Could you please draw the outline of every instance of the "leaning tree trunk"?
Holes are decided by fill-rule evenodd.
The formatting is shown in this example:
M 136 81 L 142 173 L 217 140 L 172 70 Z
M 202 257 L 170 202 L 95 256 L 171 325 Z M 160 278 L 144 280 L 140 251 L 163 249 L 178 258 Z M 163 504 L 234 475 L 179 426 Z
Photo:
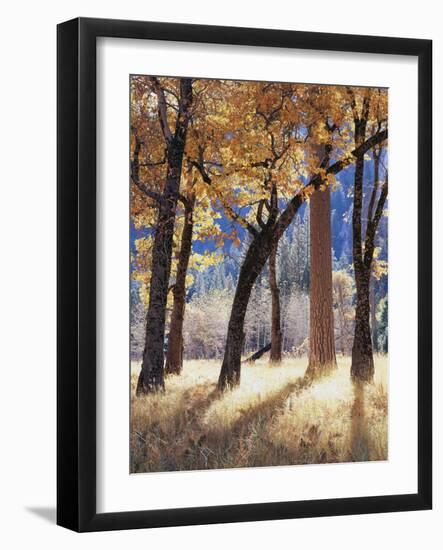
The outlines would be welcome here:
M 150 283 L 149 304 L 146 319 L 146 331 L 142 367 L 138 380 L 136 394 L 138 395 L 164 389 L 164 349 L 166 310 L 171 265 L 173 236 L 177 202 L 179 192 L 183 158 L 190 110 L 192 102 L 192 79 L 185 78 L 181 80 L 181 101 L 174 134 L 169 135 L 167 142 L 167 169 L 165 186 L 161 198 L 153 245 L 152 260 L 152 271 Z M 163 119 L 162 126 L 166 125 Z
M 271 295 L 271 339 L 270 362 L 280 364 L 282 355 L 281 313 L 280 300 L 280 292 L 277 281 L 276 266 L 276 262 L 278 246 L 278 240 L 273 244 L 269 258 L 269 280 Z
M 241 356 L 244 338 L 244 321 L 249 300 L 254 283 L 262 270 L 270 254 L 272 245 L 272 230 L 265 230 L 254 237 L 249 247 L 242 265 L 240 271 L 231 311 L 228 327 L 224 357 L 218 381 L 218 388 L 223 391 L 227 389 L 232 389 L 240 383 Z
M 176 280 L 173 290 L 173 307 L 171 316 L 167 355 L 165 369 L 165 374 L 180 374 L 183 366 L 183 327 L 186 299 L 186 278 L 188 266 L 192 248 L 193 218 L 193 213 L 195 201 L 194 195 L 187 200 L 185 205 L 184 220 L 177 270 Z
M 326 187 L 325 191 L 317 190 L 312 194 L 310 202 L 310 339 L 309 362 L 306 375 L 312 377 L 322 375 L 336 367 L 332 285 L 331 229 L 330 208 L 330 189 Z

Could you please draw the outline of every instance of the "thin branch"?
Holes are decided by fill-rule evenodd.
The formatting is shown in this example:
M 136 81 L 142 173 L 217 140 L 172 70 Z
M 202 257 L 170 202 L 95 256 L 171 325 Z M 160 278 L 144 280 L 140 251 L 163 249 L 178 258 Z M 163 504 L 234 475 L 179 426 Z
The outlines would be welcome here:
M 190 160 L 191 164 L 198 170 L 201 176 L 203 181 L 213 189 L 217 197 L 220 201 L 223 207 L 231 218 L 232 220 L 236 221 L 245 228 L 253 235 L 257 235 L 257 231 L 253 225 L 252 225 L 229 205 L 225 200 L 223 196 L 216 191 L 212 185 L 212 179 L 203 166 L 202 162 L 198 162 L 194 160 Z
M 132 174 L 131 177 L 132 181 L 140 191 L 148 197 L 154 200 L 159 204 L 163 202 L 163 199 L 161 195 L 157 192 L 153 191 L 149 189 L 142 183 L 137 179 L 136 180 Z
M 353 89 L 347 86 L 346 90 L 350 98 L 351 102 L 351 107 L 353 115 L 354 121 L 360 120 L 359 119 L 359 114 L 356 105 L 355 95 Z
M 373 258 L 374 247 L 375 245 L 374 241 L 376 232 L 383 212 L 384 206 L 388 193 L 388 176 L 382 185 L 380 195 L 376 209 L 372 220 L 368 220 L 368 225 L 366 234 L 365 243 L 364 264 L 366 269 L 370 269 Z
M 154 167 L 158 166 L 163 165 L 167 162 L 167 152 L 165 148 L 164 153 L 164 155 L 162 159 L 158 161 L 147 161 L 139 164 L 140 167 Z
M 265 203 L 265 199 L 261 199 L 258 204 L 258 206 L 256 214 L 256 218 L 258 225 L 262 228 L 266 227 L 265 226 L 265 224 L 263 220 L 263 208 Z
M 135 145 L 133 155 L 133 159 L 131 162 L 131 178 L 133 182 L 137 187 L 141 191 L 147 196 L 155 201 L 160 204 L 162 200 L 162 198 L 160 194 L 145 187 L 145 186 L 140 180 L 139 170 L 140 166 L 139 159 L 140 152 L 143 142 L 138 136 L 133 127 L 135 140 Z
M 379 170 L 380 164 L 381 148 L 377 151 L 375 147 L 373 151 L 374 163 L 374 181 L 369 204 L 368 207 L 368 216 L 367 214 L 368 223 L 373 217 L 373 211 L 377 194 L 379 187 Z
M 382 186 L 380 197 L 377 206 L 372 223 L 373 225 L 377 226 L 380 220 L 381 216 L 383 212 L 385 201 L 387 197 L 388 193 L 388 176 L 386 176 L 386 179 Z

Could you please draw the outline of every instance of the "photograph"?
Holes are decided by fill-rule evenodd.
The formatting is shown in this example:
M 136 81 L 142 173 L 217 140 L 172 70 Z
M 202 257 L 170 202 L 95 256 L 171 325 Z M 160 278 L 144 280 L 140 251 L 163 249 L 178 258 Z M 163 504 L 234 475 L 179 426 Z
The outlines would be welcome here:
M 126 545 L 157 550 L 263 550 L 295 545 L 312 550 L 435 550 L 442 538 L 443 490 L 438 468 L 443 459 L 442 400 L 443 328 L 443 245 L 443 187 L 432 178 L 442 152 L 443 33 L 437 3 L 427 0 L 405 7 L 382 1 L 358 5 L 350 0 L 256 3 L 225 0 L 221 6 L 195 0 L 152 2 L 26 0 L 4 4 L 2 111 L 2 274 L 2 424 L 0 548 L 17 550 L 44 546 L 44 550 L 119 550 Z
M 388 89 L 376 86 L 213 79 L 190 76 L 131 74 L 128 83 L 130 134 L 128 186 L 130 350 L 129 365 L 130 409 L 129 473 L 314 465 L 389 460 L 388 447 L 389 392 L 388 253 Z

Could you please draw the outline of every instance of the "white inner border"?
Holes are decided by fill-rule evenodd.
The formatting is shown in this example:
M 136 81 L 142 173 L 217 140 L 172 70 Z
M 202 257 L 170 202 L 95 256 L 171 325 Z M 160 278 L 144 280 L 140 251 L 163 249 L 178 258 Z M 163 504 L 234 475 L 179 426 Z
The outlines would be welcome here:
M 268 48 L 187 44 L 159 41 L 101 38 L 97 42 L 97 224 L 98 252 L 97 319 L 98 325 L 97 390 L 97 512 L 108 512 L 246 503 L 368 496 L 417 492 L 417 144 L 417 58 L 405 56 L 368 55 Z M 128 208 L 129 194 L 129 74 L 161 75 L 378 86 L 389 87 L 389 342 L 390 364 L 389 461 L 385 462 L 160 473 L 129 475 L 129 329 L 128 276 L 129 234 Z

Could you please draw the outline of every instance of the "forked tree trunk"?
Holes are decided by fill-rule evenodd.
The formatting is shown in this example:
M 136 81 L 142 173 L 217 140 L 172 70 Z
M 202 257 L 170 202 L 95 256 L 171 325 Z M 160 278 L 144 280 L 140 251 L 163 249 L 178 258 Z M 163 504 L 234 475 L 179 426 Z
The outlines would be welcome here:
M 369 281 L 370 271 L 365 268 L 362 255 L 362 220 L 361 220 L 363 200 L 364 156 L 360 155 L 356 161 L 354 181 L 354 197 L 352 227 L 353 231 L 353 258 L 357 298 L 355 317 L 355 323 L 354 338 L 352 352 L 351 377 L 363 381 L 372 381 L 374 373 L 374 365 L 371 338 L 370 322 Z M 363 141 L 366 123 L 356 124 L 356 143 Z
M 282 355 L 281 313 L 280 300 L 280 292 L 277 281 L 276 264 L 278 245 L 278 241 L 273 244 L 269 258 L 269 280 L 271 295 L 271 339 L 270 362 L 273 363 L 280 363 Z
M 142 368 L 138 379 L 136 395 L 144 394 L 164 388 L 164 347 L 166 310 L 171 264 L 173 237 L 176 209 L 178 197 L 189 116 L 189 112 L 192 104 L 192 79 L 182 78 L 180 86 L 181 100 L 174 134 L 169 136 L 167 142 L 167 169 L 165 186 L 161 198 L 154 239 L 152 255 L 152 271 L 150 284 L 149 303 L 146 319 L 146 327 L 145 346 L 143 355 Z M 166 121 L 161 120 L 163 128 Z
M 315 377 L 326 373 L 336 367 L 333 306 L 332 283 L 331 230 L 330 205 L 330 190 L 328 186 L 324 191 L 318 190 L 312 194 L 310 204 L 310 335 L 309 362 L 306 375 L 310 377 Z
M 356 287 L 357 298 L 355 318 L 354 338 L 352 352 L 351 377 L 363 381 L 372 381 L 374 373 L 374 367 L 369 316 L 370 316 L 369 289 L 369 282 L 370 270 L 365 267 L 363 259 L 362 230 L 363 189 L 364 169 L 364 155 L 360 154 L 356 160 L 354 180 L 354 194 L 352 224 L 353 238 L 353 259 Z M 364 141 L 366 129 L 366 119 L 355 120 L 355 142 L 357 146 Z
M 186 299 L 186 276 L 192 249 L 193 217 L 193 213 L 195 202 L 195 195 L 192 195 L 186 202 L 185 207 L 184 218 L 178 262 L 176 280 L 173 290 L 173 307 L 171 316 L 167 355 L 165 369 L 165 374 L 180 374 L 183 366 L 183 327 Z

